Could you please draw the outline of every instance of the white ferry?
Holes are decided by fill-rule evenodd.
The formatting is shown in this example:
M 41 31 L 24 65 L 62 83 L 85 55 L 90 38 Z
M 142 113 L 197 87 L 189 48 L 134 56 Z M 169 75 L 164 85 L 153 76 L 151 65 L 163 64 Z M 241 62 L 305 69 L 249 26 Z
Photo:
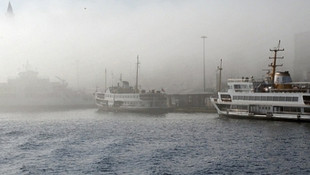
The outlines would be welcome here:
M 136 86 L 134 87 L 130 86 L 128 81 L 122 81 L 121 79 L 117 86 L 107 88 L 105 92 L 95 92 L 96 105 L 98 106 L 100 110 L 106 111 L 121 112 L 168 112 L 167 98 L 165 92 L 162 90 L 159 91 L 151 90 L 147 92 L 144 90 L 138 90 L 138 66 L 139 62 L 137 58 L 137 67 Z
M 277 57 L 277 51 L 284 51 L 284 49 L 280 49 L 280 41 L 278 47 L 270 50 L 270 51 L 274 52 L 273 62 L 268 66 L 272 67 L 271 73 L 268 73 L 266 79 L 259 81 L 252 78 L 230 79 L 228 81 L 228 92 L 218 92 L 218 98 L 211 98 L 211 101 L 215 107 L 219 115 L 233 117 L 255 119 L 285 120 L 310 121 L 310 82 L 293 82 L 288 71 L 281 72 L 276 70 L 277 65 L 276 62 L 277 58 L 284 58 L 282 57 Z

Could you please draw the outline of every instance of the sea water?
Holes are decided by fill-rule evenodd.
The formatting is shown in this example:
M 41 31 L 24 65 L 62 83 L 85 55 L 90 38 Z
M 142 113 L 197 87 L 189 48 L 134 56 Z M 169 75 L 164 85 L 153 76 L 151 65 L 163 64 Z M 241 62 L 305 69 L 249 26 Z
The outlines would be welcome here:
M 238 119 L 229 119 L 221 117 L 214 113 L 178 113 L 156 114 L 114 113 L 105 113 L 99 112 L 95 109 L 81 110 L 55 111 L 0 113 L 0 174 L 247 174 L 310 174 L 310 123 L 285 122 L 277 121 L 265 121 Z

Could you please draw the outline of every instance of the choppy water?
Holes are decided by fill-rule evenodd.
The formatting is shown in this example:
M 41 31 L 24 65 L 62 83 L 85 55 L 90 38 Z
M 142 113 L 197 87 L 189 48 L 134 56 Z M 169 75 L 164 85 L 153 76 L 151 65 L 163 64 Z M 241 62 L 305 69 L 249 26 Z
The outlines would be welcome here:
M 0 174 L 243 174 L 247 173 L 260 174 L 310 174 L 310 123 L 294 123 L 274 121 L 257 121 L 219 118 L 216 114 L 188 114 L 172 113 L 161 115 L 99 113 L 94 109 L 80 110 L 54 112 L 22 113 L 0 113 Z

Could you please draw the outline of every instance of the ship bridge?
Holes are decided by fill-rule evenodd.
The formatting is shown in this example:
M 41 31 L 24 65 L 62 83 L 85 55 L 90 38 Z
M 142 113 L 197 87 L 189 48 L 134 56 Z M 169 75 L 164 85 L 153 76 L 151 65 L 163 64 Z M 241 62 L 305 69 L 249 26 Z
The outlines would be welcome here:
M 245 77 L 247 78 L 235 79 L 228 79 L 227 83 L 228 85 L 228 90 L 229 94 L 231 92 L 245 92 L 245 93 L 249 92 L 253 92 L 253 78 L 251 78 Z

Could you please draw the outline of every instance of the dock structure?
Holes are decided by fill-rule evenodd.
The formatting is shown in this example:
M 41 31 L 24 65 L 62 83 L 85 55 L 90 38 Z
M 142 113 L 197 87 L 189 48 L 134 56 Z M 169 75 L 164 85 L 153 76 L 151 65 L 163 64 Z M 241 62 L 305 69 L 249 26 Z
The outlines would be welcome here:
M 211 105 L 210 97 L 214 95 L 214 92 L 201 92 L 199 93 L 190 93 L 172 94 L 168 94 L 168 105 L 174 113 L 175 112 L 216 112 L 215 108 Z

